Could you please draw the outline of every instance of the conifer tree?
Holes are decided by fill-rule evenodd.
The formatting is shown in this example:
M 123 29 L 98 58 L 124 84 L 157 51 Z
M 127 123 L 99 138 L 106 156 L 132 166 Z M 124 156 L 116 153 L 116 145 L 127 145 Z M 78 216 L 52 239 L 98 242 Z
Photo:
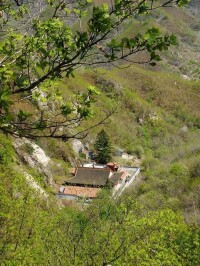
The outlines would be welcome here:
M 108 135 L 103 128 L 98 134 L 97 137 L 96 141 L 94 145 L 95 150 L 97 154 L 97 159 L 96 159 L 98 163 L 104 164 L 110 161 L 112 157 L 111 155 L 112 151 L 111 143 Z

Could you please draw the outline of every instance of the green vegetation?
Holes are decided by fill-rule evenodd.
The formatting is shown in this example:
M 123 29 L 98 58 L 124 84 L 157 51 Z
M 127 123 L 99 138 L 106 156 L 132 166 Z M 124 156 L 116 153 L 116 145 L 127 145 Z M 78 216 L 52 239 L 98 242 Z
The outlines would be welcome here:
M 91 106 L 98 92 L 91 85 L 85 93 L 74 92 L 70 100 L 65 98 L 57 86 L 60 80 L 74 76 L 74 70 L 81 67 L 93 67 L 104 64 L 114 64 L 121 60 L 125 62 L 137 62 L 136 55 L 146 51 L 146 56 L 142 61 L 154 66 L 160 59 L 159 52 L 168 50 L 171 45 L 177 45 L 175 34 L 165 34 L 161 35 L 159 29 L 153 26 L 131 37 L 129 35 L 121 37 L 119 33 L 115 38 L 115 32 L 125 25 L 130 18 L 137 15 L 139 17 L 145 14 L 149 14 L 155 9 L 161 8 L 172 4 L 181 6 L 188 2 L 187 0 L 166 0 L 161 3 L 155 0 L 151 0 L 139 2 L 125 1 L 121 0 L 97 5 L 91 1 L 76 1 L 71 3 L 59 0 L 36 2 L 41 8 L 36 13 L 34 3 L 29 5 L 16 1 L 6 0 L 0 3 L 0 10 L 4 15 L 1 20 L 2 30 L 2 40 L 0 44 L 0 78 L 1 82 L 0 101 L 0 129 L 5 133 L 20 137 L 25 136 L 31 138 L 59 138 L 65 141 L 71 138 L 83 137 L 91 127 L 81 131 L 79 127 L 83 122 L 92 116 Z M 23 104 L 27 104 L 25 96 L 30 98 L 33 104 L 37 105 L 33 112 L 25 110 L 24 106 L 16 106 L 13 111 L 12 105 L 16 98 L 22 99 Z M 104 119 L 98 121 L 92 127 L 103 123 L 110 116 L 109 112 Z M 76 21 L 67 26 L 69 22 L 73 21 L 74 17 L 78 17 Z
M 97 156 L 96 161 L 101 164 L 105 164 L 109 162 L 111 160 L 112 156 L 112 149 L 108 134 L 102 129 L 98 134 L 94 145 L 95 151 L 97 154 Z
M 115 141 L 121 147 L 131 150 L 133 154 L 142 160 L 142 181 L 134 188 L 130 188 L 126 195 L 116 201 L 112 200 L 106 190 L 88 207 L 72 204 L 59 210 L 59 203 L 53 198 L 44 198 L 27 184 L 22 174 L 16 174 L 15 165 L 1 166 L 0 183 L 1 194 L 0 198 L 1 212 L 0 244 L 1 260 L 4 265 L 26 265 L 30 263 L 34 265 L 108 265 L 148 265 L 153 264 L 158 265 L 162 263 L 166 265 L 199 265 L 200 237 L 199 226 L 199 154 L 200 154 L 198 125 L 177 115 L 177 111 L 172 104 L 178 96 L 181 100 L 179 104 L 187 98 L 184 106 L 187 117 L 198 117 L 198 82 L 183 81 L 176 77 L 157 73 L 156 79 L 150 71 L 136 67 L 132 67 L 127 70 L 120 71 L 113 69 L 103 76 L 105 84 L 107 79 L 110 84 L 115 80 L 113 87 L 117 83 L 121 90 L 120 97 L 111 97 L 105 90 L 96 83 L 96 76 L 87 70 L 78 75 L 79 79 L 87 87 L 89 81 L 101 91 L 102 101 L 98 99 L 97 104 L 103 108 L 110 106 L 118 106 L 118 112 L 110 118 L 110 122 L 105 128 L 109 135 L 110 139 Z M 62 159 L 68 161 L 70 156 L 74 156 L 71 152 L 69 143 L 53 140 L 38 140 L 50 156 L 56 158 L 56 163 L 60 164 Z M 60 172 L 58 168 L 54 169 L 57 182 L 61 183 L 65 170 L 65 165 Z M 156 97 L 149 101 L 149 94 L 159 94 L 160 88 L 166 95 L 158 101 Z M 2 136 L 2 152 L 9 150 L 5 144 L 10 141 Z M 84 140 L 95 139 L 98 132 L 98 127 Z M 187 123 L 187 132 L 179 130 Z M 70 90 L 73 90 L 74 81 L 70 79 Z M 101 117 L 98 107 L 95 114 Z M 159 119 L 154 120 L 155 114 Z
M 199 88 L 200 84 L 199 81 L 189 81 L 183 80 L 177 76 L 156 72 L 156 76 L 153 71 L 144 69 L 137 66 L 132 66 L 127 69 L 109 69 L 106 73 L 99 69 L 97 75 L 86 69 L 82 74 L 77 74 L 80 80 L 87 81 L 96 86 L 101 93 L 101 98 L 97 102 L 103 111 L 117 105 L 117 111 L 110 119 L 110 123 L 104 127 L 111 141 L 135 157 L 130 161 L 124 161 L 119 157 L 115 157 L 114 160 L 124 164 L 138 165 L 138 160 L 141 164 L 142 174 L 142 183 L 140 187 L 130 189 L 130 194 L 134 194 L 139 201 L 145 208 L 153 210 L 165 208 L 171 208 L 176 211 L 181 210 L 188 221 L 200 223 L 199 208 L 199 188 L 200 182 L 198 176 L 198 167 L 200 150 L 199 141 L 200 136 L 199 127 Z M 85 142 L 95 139 L 98 132 L 98 128 L 92 131 L 88 137 L 86 137 Z M 114 88 L 120 88 L 120 94 L 112 96 L 112 94 L 105 91 L 105 87 L 109 87 L 111 92 Z M 95 116 L 101 117 L 99 110 L 95 108 Z M 73 90 L 73 80 L 70 85 Z M 178 112 L 183 114 L 177 116 Z M 182 106 L 182 112 L 179 106 Z
M 26 182 L 22 175 L 16 174 L 14 170 L 1 166 L 0 177 L 0 198 L 1 210 L 0 215 L 1 225 L 0 230 L 1 240 L 0 244 L 1 264 L 4 265 L 77 265 L 105 265 L 109 264 L 118 265 L 134 265 L 144 265 L 165 263 L 165 265 L 199 265 L 199 247 L 200 249 L 199 229 L 193 225 L 187 225 L 181 216 L 170 210 L 164 210 L 153 212 L 144 212 L 143 208 L 139 205 L 130 197 L 121 199 L 117 203 L 111 199 L 108 192 L 104 191 L 96 201 L 92 205 L 87 208 L 83 208 L 82 211 L 69 207 L 59 209 L 56 201 L 50 198 L 46 199 L 41 195 L 36 193 Z
M 5 134 L 0 135 L 0 258 L 1 265 L 72 265 L 76 266 L 139 265 L 200 266 L 200 143 L 200 117 L 199 112 L 200 82 L 184 80 L 173 74 L 160 72 L 161 62 L 154 72 L 152 67 L 135 65 L 128 68 L 96 68 L 94 72 L 89 63 L 93 58 L 90 53 L 90 61 L 79 61 L 90 39 L 90 34 L 83 34 L 89 31 L 94 38 L 103 35 L 115 19 L 123 19 L 133 1 L 115 1 L 116 14 L 110 17 L 107 5 L 92 8 L 90 1 L 86 1 L 92 16 L 87 15 L 83 1 L 76 1 L 73 11 L 81 20 L 82 32 L 77 22 L 69 29 L 56 17 L 49 19 L 49 13 L 43 12 L 36 23 L 33 35 L 22 36 L 11 31 L 0 44 L 0 110 L 0 127 Z M 105 190 L 89 206 L 58 200 L 53 194 L 68 176 L 70 165 L 76 165 L 81 159 L 72 150 L 70 141 L 63 142 L 74 136 L 85 137 L 82 141 L 93 147 L 96 138 L 96 149 L 99 153 L 99 162 L 104 163 L 110 160 L 110 142 L 132 155 L 129 161 L 119 157 L 113 158 L 118 162 L 133 166 L 137 163 L 141 168 L 141 175 L 129 190 L 119 198 L 114 200 L 110 196 L 110 192 Z M 183 37 L 180 45 L 198 41 L 194 31 L 190 32 L 191 25 L 198 25 L 183 9 L 164 9 L 146 14 L 148 6 L 153 1 L 145 1 L 136 12 L 145 13 L 146 20 L 142 22 L 144 15 L 137 14 L 118 28 L 117 40 L 97 42 L 93 47 L 98 56 L 95 60 L 115 60 L 115 56 L 120 57 L 123 47 L 129 51 L 139 44 L 148 51 L 153 60 L 158 59 L 157 50 L 166 49 L 165 44 L 174 43 L 173 37 L 166 40 L 159 36 L 156 29 L 148 30 L 149 26 L 160 26 L 160 30 L 164 35 L 167 29 Z M 49 134 L 48 125 L 56 130 L 51 133 L 53 138 L 38 138 L 37 142 L 53 160 L 51 172 L 56 183 L 55 188 L 46 188 L 47 196 L 39 190 L 34 188 L 33 183 L 27 180 L 26 173 L 30 174 L 45 190 L 44 176 L 22 164 L 13 149 L 10 134 L 16 136 L 31 136 Z M 9 14 L 20 20 L 26 21 L 26 10 L 22 5 Z M 29 88 L 52 70 L 46 81 L 39 82 L 39 93 L 36 89 L 31 100 Z M 31 157 L 33 150 L 31 145 L 25 145 L 20 148 Z M 66 67 L 54 72 L 54 67 L 58 67 L 57 56 L 61 62 L 65 59 Z M 77 51 L 82 52 L 70 69 L 69 61 Z M 61 1 L 49 1 L 51 6 L 48 10 L 50 14 Z M 74 65 L 81 63 L 90 66 L 72 72 Z M 66 7 L 58 5 L 58 13 L 70 12 Z M 53 122 L 67 121 L 68 125 L 62 128 Z M 164 57 L 172 62 L 175 57 L 166 52 Z M 198 76 L 198 64 L 191 59 L 191 63 L 188 68 L 194 65 Z M 5 6 L 0 3 L 0 7 L 7 10 L 13 6 Z M 26 72 L 28 63 L 31 69 L 30 74 Z M 142 25 L 143 29 L 142 35 L 137 35 Z M 124 40 L 124 47 L 121 37 L 131 37 Z M 14 26 L 5 23 L 4 28 Z M 108 110 L 116 110 L 112 116 Z M 100 132 L 96 124 L 103 128 Z M 99 5 L 103 1 L 94 1 Z M 176 1 L 180 4 L 188 1 Z M 172 67 L 165 66 L 165 71 Z M 27 61 L 31 53 L 31 61 Z M 188 48 L 187 53 L 193 53 Z M 91 128 L 90 134 L 85 134 Z
M 14 151 L 12 146 L 12 142 L 2 134 L 0 134 L 0 165 L 7 165 L 11 163 L 14 157 Z

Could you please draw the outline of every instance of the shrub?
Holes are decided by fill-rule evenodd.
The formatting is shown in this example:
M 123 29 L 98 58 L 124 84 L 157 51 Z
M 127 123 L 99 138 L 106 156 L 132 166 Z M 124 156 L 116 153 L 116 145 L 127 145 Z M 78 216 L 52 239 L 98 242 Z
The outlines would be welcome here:
M 124 147 L 127 153 L 133 155 L 135 154 L 135 145 L 134 141 L 130 138 L 126 138 L 125 140 Z
M 61 159 L 53 159 L 53 163 L 54 162 L 51 166 L 51 172 L 54 177 L 54 181 L 58 184 L 61 185 L 65 180 L 66 182 L 66 179 L 70 177 L 69 173 L 69 169 L 70 165 L 69 165 Z
M 198 161 L 194 163 L 190 170 L 190 175 L 192 178 L 199 177 L 200 177 L 200 161 Z
M 165 199 L 164 195 L 155 190 L 152 190 L 141 196 L 140 195 L 139 202 L 149 210 L 161 209 L 164 205 L 165 203 Z
M 158 165 L 159 161 L 158 159 L 153 157 L 148 157 L 150 158 L 147 158 L 143 161 L 142 166 L 144 169 L 144 170 L 148 170 L 153 167 L 157 165 Z
M 10 140 L 5 137 L 5 136 L 1 134 L 0 137 L 0 164 L 7 165 L 12 162 L 14 153 L 14 149 L 13 148 Z
M 144 150 L 142 146 L 136 146 L 134 150 L 133 151 L 133 152 L 140 160 L 142 158 L 144 154 Z
M 138 133 L 139 137 L 143 137 L 144 139 L 148 141 L 149 140 L 151 139 L 151 136 L 148 128 L 144 126 L 139 128 L 139 132 Z
M 163 145 L 161 147 L 161 145 L 155 150 L 154 155 L 156 158 L 162 158 L 162 156 L 167 155 L 165 154 L 169 153 L 169 148 Z
M 168 208 L 170 208 L 175 211 L 178 210 L 180 210 L 181 203 L 179 199 L 175 197 L 171 197 L 167 199 L 166 202 L 165 206 Z
M 175 176 L 177 176 L 184 177 L 189 176 L 189 171 L 188 167 L 183 164 L 179 163 L 175 163 L 171 165 L 169 173 Z
M 29 143 L 27 143 L 23 144 L 20 148 L 20 150 L 30 155 L 32 155 L 34 151 L 34 150 L 33 146 Z

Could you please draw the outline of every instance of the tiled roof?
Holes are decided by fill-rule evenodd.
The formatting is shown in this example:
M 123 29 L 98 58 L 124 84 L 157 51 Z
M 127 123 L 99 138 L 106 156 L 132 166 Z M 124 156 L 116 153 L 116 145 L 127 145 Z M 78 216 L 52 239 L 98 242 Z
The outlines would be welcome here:
M 96 186 L 105 186 L 107 182 L 110 175 L 110 169 L 104 168 L 100 169 L 96 168 L 80 167 L 78 167 L 76 171 L 75 177 L 71 179 L 66 181 L 65 184 L 87 185 Z
M 73 186 L 66 186 L 64 192 L 64 194 L 68 195 L 79 196 L 90 198 L 94 198 L 97 197 L 98 192 L 102 189 L 98 188 L 91 188 L 87 187 Z
M 105 165 L 110 166 L 115 166 L 117 164 L 113 162 L 109 162 Z
M 119 168 L 119 167 L 116 163 L 112 162 L 110 162 L 105 165 L 108 167 L 110 167 Z
M 120 181 L 121 181 L 127 177 L 128 173 L 127 171 L 122 171 L 120 172 L 114 172 L 110 178 L 109 180 L 114 184 L 116 184 Z
M 110 180 L 113 184 L 117 184 L 121 179 L 122 174 L 123 176 L 123 172 L 115 172 L 115 174 L 114 172 L 110 178 Z

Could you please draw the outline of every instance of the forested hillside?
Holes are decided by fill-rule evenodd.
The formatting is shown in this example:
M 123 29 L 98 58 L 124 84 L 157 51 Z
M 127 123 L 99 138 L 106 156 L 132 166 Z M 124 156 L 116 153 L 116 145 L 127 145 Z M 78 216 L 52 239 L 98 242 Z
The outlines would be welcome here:
M 36 265 L 113 266 L 173 265 L 200 266 L 200 104 L 199 32 L 200 26 L 199 1 L 172 0 L 152 1 L 61 1 L 10 1 L 0 1 L 0 176 L 0 265 Z M 109 186 L 101 191 L 96 199 L 88 205 L 83 197 L 80 201 L 62 200 L 56 197 L 60 187 L 70 176 L 71 168 L 90 161 L 79 145 L 95 155 L 96 141 L 102 128 L 109 140 L 109 159 L 121 165 L 135 166 L 140 167 L 140 175 L 120 197 L 112 198 Z M 123 150 L 124 157 L 118 155 Z

